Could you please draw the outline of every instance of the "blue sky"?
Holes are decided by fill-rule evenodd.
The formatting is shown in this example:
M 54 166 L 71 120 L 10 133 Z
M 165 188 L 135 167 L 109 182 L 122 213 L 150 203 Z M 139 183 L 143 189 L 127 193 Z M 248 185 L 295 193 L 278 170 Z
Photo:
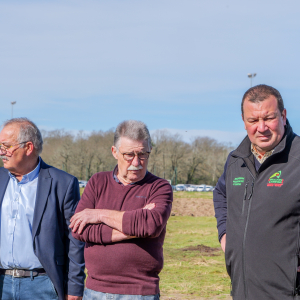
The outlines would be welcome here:
M 296 132 L 300 133 L 299 115 L 300 111 L 299 32 L 300 27 L 298 14 L 300 7 L 300 2 L 295 0 L 287 2 L 273 0 L 257 1 L 226 0 L 144 1 L 139 0 L 105 1 L 25 1 L 3 0 L 0 4 L 0 96 L 1 105 L 0 122 L 11 117 L 11 101 L 17 101 L 14 110 L 14 117 L 26 116 L 45 129 L 86 130 L 109 130 L 125 119 L 136 119 L 144 121 L 152 132 L 157 129 L 169 129 L 172 133 L 179 132 L 187 142 L 195 135 L 207 135 L 222 141 L 238 143 L 245 134 L 240 114 L 240 102 L 244 92 L 251 86 L 247 73 L 257 73 L 253 84 L 265 83 L 276 87 L 282 94 L 291 124 Z

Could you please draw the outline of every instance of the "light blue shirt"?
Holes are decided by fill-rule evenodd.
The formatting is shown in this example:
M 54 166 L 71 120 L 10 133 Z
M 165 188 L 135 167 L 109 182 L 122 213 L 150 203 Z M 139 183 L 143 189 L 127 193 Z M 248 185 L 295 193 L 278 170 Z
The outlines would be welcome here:
M 33 247 L 32 230 L 32 225 L 35 205 L 38 180 L 38 176 L 40 169 L 40 158 L 39 163 L 33 171 L 23 176 L 22 180 L 18 182 L 15 176 L 9 172 L 10 179 L 3 199 L 1 210 L 1 220 L 0 255 L 0 267 L 4 269 L 10 269 L 14 268 L 23 269 L 27 269 L 42 268 L 42 265 L 34 253 Z

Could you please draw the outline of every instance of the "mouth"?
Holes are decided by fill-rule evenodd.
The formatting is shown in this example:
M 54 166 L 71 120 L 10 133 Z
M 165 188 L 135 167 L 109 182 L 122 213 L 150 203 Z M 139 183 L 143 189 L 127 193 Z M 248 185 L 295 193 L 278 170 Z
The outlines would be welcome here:
M 263 140 L 268 140 L 273 136 L 271 135 L 265 135 L 263 136 L 258 136 L 258 139 Z

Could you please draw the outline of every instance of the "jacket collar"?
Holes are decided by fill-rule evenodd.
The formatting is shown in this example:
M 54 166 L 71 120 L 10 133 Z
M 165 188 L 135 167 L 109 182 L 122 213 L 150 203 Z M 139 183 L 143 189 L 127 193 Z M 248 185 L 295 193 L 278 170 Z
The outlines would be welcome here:
M 33 240 L 37 234 L 37 230 L 41 221 L 48 199 L 49 194 L 51 189 L 52 182 L 52 178 L 49 171 L 50 166 L 48 165 L 41 159 L 40 172 L 39 172 L 37 189 L 35 206 L 34 213 L 32 228 L 32 234 Z

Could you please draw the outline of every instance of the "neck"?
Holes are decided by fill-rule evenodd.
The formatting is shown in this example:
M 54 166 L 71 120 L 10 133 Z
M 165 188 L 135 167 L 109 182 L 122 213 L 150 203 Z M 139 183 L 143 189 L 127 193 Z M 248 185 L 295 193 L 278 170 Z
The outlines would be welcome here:
M 26 162 L 26 164 L 23 169 L 22 169 L 19 171 L 12 171 L 11 174 L 13 174 L 19 182 L 20 181 L 21 181 L 24 175 L 25 175 L 33 171 L 37 166 L 39 162 L 39 158 L 36 159 L 36 158 L 29 162 Z
M 252 144 L 254 150 L 261 155 L 264 156 L 267 151 L 261 149 L 256 146 L 257 145 Z

